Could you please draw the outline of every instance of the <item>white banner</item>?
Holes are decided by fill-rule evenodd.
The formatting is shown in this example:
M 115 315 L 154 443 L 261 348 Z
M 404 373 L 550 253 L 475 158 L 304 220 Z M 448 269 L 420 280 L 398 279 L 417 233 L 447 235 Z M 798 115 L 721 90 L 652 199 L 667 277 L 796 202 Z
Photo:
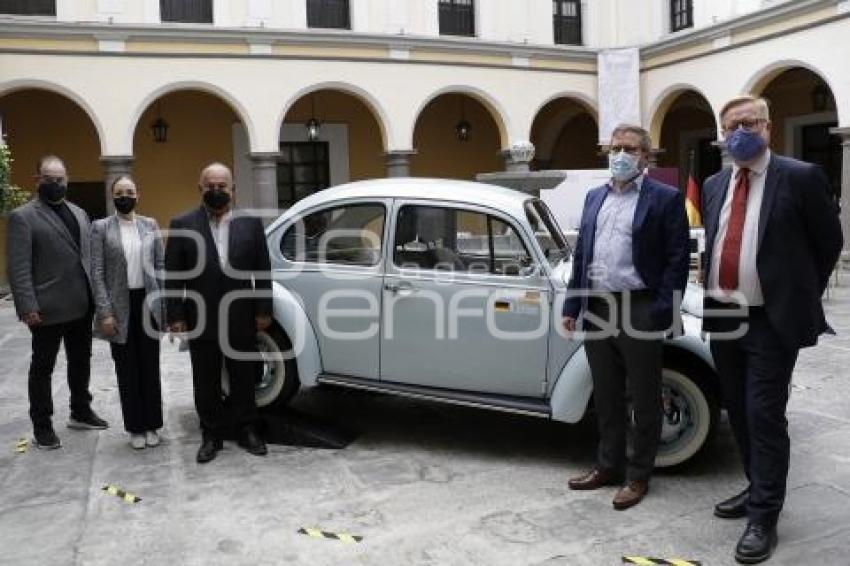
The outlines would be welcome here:
M 602 50 L 598 56 L 599 128 L 599 135 L 600 143 L 604 144 L 609 142 L 612 130 L 620 123 L 641 124 L 640 108 L 639 55 L 638 48 Z

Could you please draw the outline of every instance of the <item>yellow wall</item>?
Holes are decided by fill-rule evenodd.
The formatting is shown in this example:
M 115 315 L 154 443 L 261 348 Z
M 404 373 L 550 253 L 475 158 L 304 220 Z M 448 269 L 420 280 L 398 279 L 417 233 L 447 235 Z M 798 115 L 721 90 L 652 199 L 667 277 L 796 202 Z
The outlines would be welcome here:
M 504 169 L 503 161 L 499 154 L 501 148 L 497 125 L 486 109 L 479 103 L 469 97 L 453 94 L 448 94 L 439 97 L 430 103 L 423 111 L 418 119 L 414 133 L 414 148 L 418 151 L 411 161 L 411 173 L 415 176 L 473 179 L 477 173 L 499 171 Z M 454 128 L 461 118 L 461 98 L 465 99 L 465 118 L 472 126 L 469 140 L 465 142 L 458 141 Z
M 59 155 L 65 162 L 71 182 L 103 182 L 103 171 L 99 161 L 100 155 L 100 143 L 94 126 L 85 112 L 73 102 L 59 95 L 39 90 L 22 90 L 0 97 L 0 114 L 4 135 L 14 158 L 12 182 L 28 190 L 34 190 L 34 177 L 37 160 L 42 156 L 49 153 Z
M 344 123 L 348 125 L 349 145 L 349 165 L 351 181 L 385 177 L 386 172 L 382 136 L 379 126 L 370 109 L 362 102 L 355 97 L 338 91 L 323 90 L 302 98 L 291 107 L 284 121 L 303 125 L 311 116 L 311 96 L 314 100 L 316 117 L 320 122 L 335 123 Z
M 135 161 L 133 169 L 140 193 L 139 212 L 157 219 L 162 227 L 166 227 L 173 216 L 200 204 L 198 182 L 200 170 L 211 161 L 219 161 L 233 167 L 233 142 L 232 125 L 239 120 L 226 103 L 208 94 L 191 91 L 182 91 L 166 95 L 145 111 L 137 126 L 134 137 L 134 147 Z M 156 120 L 158 107 L 169 126 L 167 143 L 155 143 L 150 125 Z M 243 189 L 237 186 L 237 190 L 251 190 L 250 186 Z

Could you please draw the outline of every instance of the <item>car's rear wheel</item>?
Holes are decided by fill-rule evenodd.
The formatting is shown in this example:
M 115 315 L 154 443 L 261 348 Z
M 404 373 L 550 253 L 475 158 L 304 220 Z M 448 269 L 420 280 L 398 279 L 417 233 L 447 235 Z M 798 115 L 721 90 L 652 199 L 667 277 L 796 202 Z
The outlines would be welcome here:
M 285 333 L 278 326 L 273 326 L 266 331 L 261 331 L 256 334 L 257 346 L 263 359 L 262 366 L 262 374 L 255 386 L 255 397 L 257 408 L 273 409 L 285 406 L 295 394 L 300 386 L 295 359 L 291 355 L 291 347 L 290 342 Z M 225 395 L 229 393 L 229 380 L 226 368 L 222 367 L 222 388 Z
M 704 448 L 715 431 L 719 418 L 719 403 L 713 390 L 696 364 L 665 364 L 662 375 L 662 395 L 663 411 L 661 436 L 656 461 L 656 467 L 669 467 L 678 465 L 692 458 Z

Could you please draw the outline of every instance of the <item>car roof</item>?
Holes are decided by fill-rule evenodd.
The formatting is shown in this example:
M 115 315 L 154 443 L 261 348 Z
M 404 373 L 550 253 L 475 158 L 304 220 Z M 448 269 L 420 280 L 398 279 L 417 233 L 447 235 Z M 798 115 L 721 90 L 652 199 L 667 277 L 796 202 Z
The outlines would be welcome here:
M 533 195 L 502 187 L 483 183 L 451 179 L 421 178 L 386 178 L 360 181 L 343 184 L 320 191 L 301 200 L 283 213 L 270 229 L 284 220 L 316 206 L 346 199 L 393 198 L 428 200 L 474 205 L 481 205 L 505 212 L 515 217 L 522 217 L 524 204 Z

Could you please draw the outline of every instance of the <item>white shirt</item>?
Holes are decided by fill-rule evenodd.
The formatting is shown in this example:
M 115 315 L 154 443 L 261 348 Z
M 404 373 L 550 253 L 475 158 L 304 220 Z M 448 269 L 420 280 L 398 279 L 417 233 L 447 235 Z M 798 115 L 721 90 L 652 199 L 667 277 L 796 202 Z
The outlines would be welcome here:
M 589 267 L 588 275 L 594 289 L 616 292 L 644 289 L 645 285 L 634 264 L 633 251 L 633 226 L 636 209 L 643 181 L 643 174 L 619 190 L 613 187 L 613 181 L 608 184 L 606 197 L 598 212 L 594 240 L 593 261 Z
M 232 216 L 232 212 L 228 211 L 219 217 L 209 214 L 209 223 L 211 232 L 219 258 L 220 267 L 224 268 L 227 264 L 229 247 L 229 229 Z
M 129 221 L 119 216 L 118 219 L 120 232 L 120 236 L 124 254 L 127 271 L 127 280 L 129 289 L 140 289 L 144 288 L 144 283 L 141 252 L 142 244 L 136 220 L 134 215 Z
M 740 256 L 738 294 L 745 298 L 748 306 L 764 306 L 764 301 L 761 284 L 758 276 L 756 259 L 758 251 L 758 231 L 760 215 L 764 192 L 767 169 L 771 158 L 771 153 L 768 149 L 759 160 L 751 165 L 749 174 L 750 188 L 747 201 Z M 729 293 L 720 289 L 719 274 L 722 251 L 731 213 L 732 202 L 739 166 L 733 165 L 731 179 L 719 218 L 718 230 L 712 254 L 708 289 L 718 301 L 729 297 Z

